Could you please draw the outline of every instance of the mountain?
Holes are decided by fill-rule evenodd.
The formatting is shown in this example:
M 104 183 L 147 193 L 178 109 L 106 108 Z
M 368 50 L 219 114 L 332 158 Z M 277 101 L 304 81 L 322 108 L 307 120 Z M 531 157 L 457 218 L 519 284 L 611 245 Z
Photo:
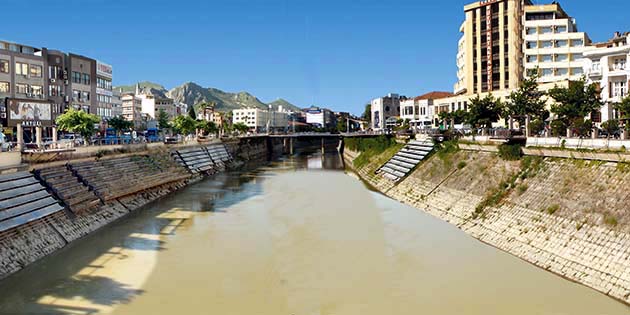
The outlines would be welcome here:
M 168 90 L 161 85 L 157 83 L 146 81 L 136 83 L 140 86 L 141 90 L 142 88 L 146 92 L 150 92 L 150 94 L 160 97 L 167 97 Z M 134 93 L 136 89 L 136 84 L 132 85 L 126 85 L 114 87 L 114 90 L 122 90 L 123 93 L 130 93 L 128 92 Z
M 177 102 L 185 103 L 189 105 L 194 104 L 207 103 L 212 102 L 216 104 L 215 109 L 222 112 L 227 112 L 234 109 L 250 107 L 256 108 L 267 109 L 269 105 L 264 103 L 254 96 L 246 92 L 230 93 L 214 88 L 204 88 L 193 82 L 188 82 L 172 89 L 168 92 L 168 96 L 172 98 Z M 280 99 L 269 104 L 275 107 L 281 105 L 287 109 L 297 109 L 297 107 L 284 100 Z
M 268 105 L 272 105 L 273 107 L 277 109 L 280 105 L 284 109 L 289 109 L 287 110 L 298 111 L 302 109 L 299 107 L 281 98 L 280 98 L 276 100 L 268 104 Z
M 268 104 L 261 101 L 256 97 L 246 92 L 230 93 L 214 88 L 205 88 L 193 82 L 188 82 L 174 88 L 169 91 L 160 84 L 147 81 L 137 83 L 141 89 L 156 96 L 173 98 L 175 102 L 184 103 L 190 105 L 196 105 L 202 103 L 208 103 L 212 102 L 216 104 L 215 109 L 222 112 L 227 112 L 234 109 L 250 107 L 256 108 L 267 109 L 270 104 L 276 109 L 280 106 L 285 109 L 292 110 L 300 110 L 300 108 L 281 98 Z M 113 87 L 117 90 L 122 89 L 122 93 L 129 92 L 135 92 L 136 88 L 136 84 Z

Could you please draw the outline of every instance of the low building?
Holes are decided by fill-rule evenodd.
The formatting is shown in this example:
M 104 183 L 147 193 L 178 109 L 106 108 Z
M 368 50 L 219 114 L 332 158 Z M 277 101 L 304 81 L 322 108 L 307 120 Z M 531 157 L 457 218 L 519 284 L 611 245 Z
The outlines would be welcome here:
M 164 111 L 171 119 L 177 116 L 177 109 L 174 100 L 164 96 L 159 93 L 155 93 L 149 88 L 141 87 L 137 83 L 135 95 L 142 99 L 142 113 L 147 114 L 150 118 L 148 119 L 157 119 L 157 116 L 160 111 Z
M 585 61 L 584 66 L 588 82 L 597 84 L 601 92 L 601 98 L 604 103 L 600 113 L 591 118 L 596 124 L 613 119 L 618 119 L 620 115 L 614 108 L 614 104 L 620 102 L 623 98 L 628 97 L 630 81 L 630 68 L 627 63 L 630 58 L 630 32 L 622 34 L 618 32 L 608 41 L 596 44 L 587 48 L 584 52 Z
M 337 123 L 336 118 L 334 114 L 331 110 L 314 106 L 312 106 L 303 110 L 306 115 L 306 123 L 315 127 L 320 128 L 335 128 Z
M 401 119 L 408 120 L 411 127 L 420 128 L 430 127 L 430 126 L 434 125 L 435 111 L 434 105 L 436 100 L 439 100 L 455 96 L 451 92 L 446 92 L 434 91 L 414 98 L 401 101 Z M 467 102 L 464 100 L 464 110 L 467 110 Z
M 371 128 L 374 130 L 383 130 L 387 128 L 385 123 L 389 118 L 393 117 L 397 119 L 401 116 L 401 112 L 400 103 L 402 98 L 403 102 L 406 98 L 394 93 L 391 93 L 384 97 L 377 98 L 371 101 Z
M 245 108 L 241 109 L 237 109 L 233 110 L 232 122 L 235 124 L 238 123 L 243 123 L 255 132 L 266 132 L 273 130 L 286 129 L 288 125 L 288 113 L 283 112 L 264 110 L 257 108 Z

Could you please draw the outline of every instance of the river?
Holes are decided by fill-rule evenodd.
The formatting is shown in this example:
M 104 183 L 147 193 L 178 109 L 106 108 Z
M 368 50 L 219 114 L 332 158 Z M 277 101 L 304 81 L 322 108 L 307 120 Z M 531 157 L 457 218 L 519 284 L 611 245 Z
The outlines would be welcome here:
M 475 240 L 449 224 L 369 190 L 356 177 L 345 174 L 339 154 L 314 154 L 282 159 L 255 170 L 221 174 L 187 187 L 148 206 L 36 263 L 0 282 L 0 313 L 91 314 L 283 314 L 289 315 L 394 314 L 630 314 L 630 308 L 595 291 L 561 278 Z

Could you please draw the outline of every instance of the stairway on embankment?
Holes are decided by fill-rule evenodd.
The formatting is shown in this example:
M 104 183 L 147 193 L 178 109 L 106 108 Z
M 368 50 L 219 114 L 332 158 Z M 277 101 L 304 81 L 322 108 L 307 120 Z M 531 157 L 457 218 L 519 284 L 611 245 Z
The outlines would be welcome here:
M 398 152 L 382 166 L 377 171 L 378 173 L 382 173 L 384 177 L 392 181 L 397 182 L 399 181 L 409 174 L 433 149 L 434 145 L 430 138 L 425 140 L 413 140 L 409 142 Z

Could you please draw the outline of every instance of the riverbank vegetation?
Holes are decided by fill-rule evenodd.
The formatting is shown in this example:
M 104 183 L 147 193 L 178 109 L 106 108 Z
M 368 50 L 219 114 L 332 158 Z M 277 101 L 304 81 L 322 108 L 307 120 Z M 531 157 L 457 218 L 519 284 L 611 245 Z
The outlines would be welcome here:
M 372 162 L 378 162 L 373 160 L 375 158 L 386 161 L 405 145 L 397 143 L 394 138 L 382 135 L 375 138 L 346 138 L 344 144 L 346 149 L 360 153 L 358 157 L 352 162 L 356 168 L 361 168 Z M 392 154 L 383 154 L 387 152 Z

